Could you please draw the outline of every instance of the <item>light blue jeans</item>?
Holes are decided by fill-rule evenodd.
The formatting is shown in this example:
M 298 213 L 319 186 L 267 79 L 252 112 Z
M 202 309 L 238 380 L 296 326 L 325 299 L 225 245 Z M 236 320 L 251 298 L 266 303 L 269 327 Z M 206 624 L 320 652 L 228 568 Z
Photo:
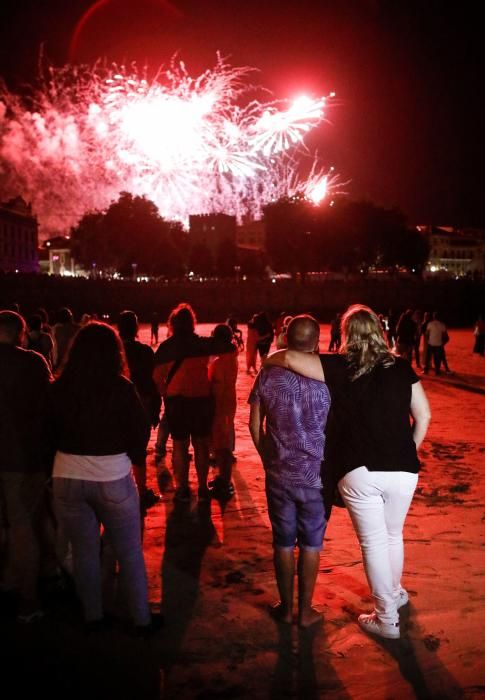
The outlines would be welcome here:
M 73 574 L 78 594 L 83 605 L 86 622 L 101 619 L 103 615 L 102 596 L 101 552 L 100 523 L 102 525 L 118 560 L 122 587 L 126 593 L 129 610 L 135 625 L 147 625 L 151 619 L 148 598 L 147 578 L 142 548 L 139 501 L 136 485 L 131 474 L 116 481 L 101 482 L 57 477 L 53 477 L 53 489 L 56 512 L 71 543 L 73 563 Z

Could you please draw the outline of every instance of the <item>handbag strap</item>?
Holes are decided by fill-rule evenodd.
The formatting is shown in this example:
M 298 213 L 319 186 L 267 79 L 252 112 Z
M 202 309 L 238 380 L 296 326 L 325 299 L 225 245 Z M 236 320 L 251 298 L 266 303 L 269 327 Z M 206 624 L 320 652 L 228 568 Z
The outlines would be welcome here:
M 167 389 L 175 374 L 181 365 L 183 361 L 186 358 L 179 358 L 174 361 L 174 362 L 167 375 L 167 377 L 165 383 L 165 390 Z

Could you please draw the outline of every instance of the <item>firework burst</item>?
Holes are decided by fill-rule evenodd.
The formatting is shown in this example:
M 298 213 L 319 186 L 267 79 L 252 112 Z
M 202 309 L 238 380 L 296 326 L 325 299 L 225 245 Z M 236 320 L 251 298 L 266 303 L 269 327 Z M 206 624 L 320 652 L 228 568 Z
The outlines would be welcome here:
M 187 222 L 190 214 L 225 212 L 241 218 L 246 215 L 258 218 L 265 203 L 300 191 L 315 202 L 321 201 L 332 187 L 335 178 L 321 168 L 305 149 L 304 136 L 323 121 L 327 98 L 300 97 L 293 102 L 261 102 L 251 98 L 250 68 L 232 68 L 219 58 L 214 68 L 193 79 L 180 62 L 150 81 L 133 67 L 107 69 L 98 64 L 91 70 L 79 67 L 48 68 L 39 88 L 32 92 L 28 101 L 13 94 L 3 85 L 0 90 L 0 183 L 4 197 L 20 193 L 31 202 L 44 232 L 66 231 L 88 211 L 104 209 L 124 191 L 146 196 L 155 202 L 164 218 Z M 301 181 L 298 176 L 302 157 L 310 158 L 309 177 Z

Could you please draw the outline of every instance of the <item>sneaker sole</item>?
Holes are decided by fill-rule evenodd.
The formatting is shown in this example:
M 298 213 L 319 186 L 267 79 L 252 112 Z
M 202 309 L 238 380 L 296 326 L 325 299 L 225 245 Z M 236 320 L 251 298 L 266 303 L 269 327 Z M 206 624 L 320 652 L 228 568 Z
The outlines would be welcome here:
M 375 627 L 371 624 L 363 622 L 358 621 L 359 627 L 365 632 L 374 636 L 389 639 L 400 639 L 400 634 L 399 629 L 397 632 L 385 631 Z

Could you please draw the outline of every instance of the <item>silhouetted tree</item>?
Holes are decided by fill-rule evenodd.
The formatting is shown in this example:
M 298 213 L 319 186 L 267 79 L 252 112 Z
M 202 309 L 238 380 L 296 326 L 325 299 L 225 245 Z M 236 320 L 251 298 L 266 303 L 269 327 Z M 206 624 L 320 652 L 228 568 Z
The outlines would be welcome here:
M 314 209 L 304 197 L 300 196 L 289 198 L 283 198 L 277 202 L 268 204 L 264 210 L 264 218 L 266 229 L 266 242 L 268 255 L 272 265 L 276 271 L 304 272 L 314 268 L 316 251 L 318 250 L 318 244 L 317 235 L 318 227 Z
M 278 271 L 300 272 L 333 269 L 365 270 L 372 266 L 384 267 L 405 266 L 411 269 L 422 269 L 428 254 L 426 245 L 417 232 L 408 228 L 405 215 L 397 209 L 386 209 L 367 201 L 350 201 L 343 198 L 337 199 L 332 207 L 325 205 L 315 206 L 303 197 L 285 198 L 270 204 L 264 209 L 268 253 L 272 266 Z
M 76 258 L 88 268 L 95 262 L 98 268 L 108 268 L 129 274 L 135 264 L 138 273 L 173 276 L 181 274 L 183 267 L 182 257 L 174 242 L 177 226 L 162 219 L 155 204 L 146 198 L 123 192 L 117 201 L 112 203 L 105 212 L 96 212 L 85 215 L 71 233 L 72 240 Z

